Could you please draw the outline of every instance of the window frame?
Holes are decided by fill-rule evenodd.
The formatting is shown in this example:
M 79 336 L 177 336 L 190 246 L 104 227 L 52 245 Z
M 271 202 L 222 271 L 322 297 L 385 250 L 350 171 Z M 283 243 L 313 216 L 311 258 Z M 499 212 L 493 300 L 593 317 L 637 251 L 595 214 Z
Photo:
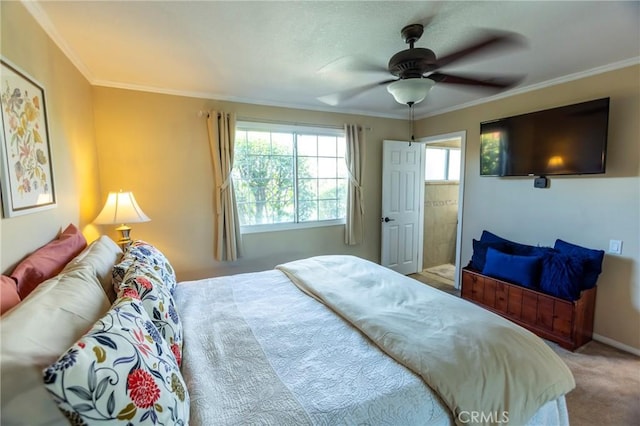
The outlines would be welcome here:
M 345 217 L 336 219 L 305 221 L 299 222 L 298 201 L 298 160 L 297 135 L 306 135 L 338 137 L 346 138 L 344 129 L 335 127 L 324 127 L 320 126 L 288 124 L 241 120 L 237 120 L 235 128 L 237 134 L 238 131 L 258 131 L 274 133 L 292 133 L 294 136 L 293 151 L 294 171 L 293 169 L 294 189 L 294 222 L 262 224 L 246 225 L 240 224 L 240 230 L 241 234 L 246 234 L 272 232 L 323 227 L 340 226 L 346 224 L 346 206 L 344 211 Z M 234 153 L 234 168 L 235 166 L 235 151 Z M 345 179 L 348 185 L 348 179 L 346 176 Z M 234 142 L 234 152 L 235 150 L 235 140 Z M 344 149 L 346 150 L 346 140 Z M 320 157 L 316 154 L 316 158 Z

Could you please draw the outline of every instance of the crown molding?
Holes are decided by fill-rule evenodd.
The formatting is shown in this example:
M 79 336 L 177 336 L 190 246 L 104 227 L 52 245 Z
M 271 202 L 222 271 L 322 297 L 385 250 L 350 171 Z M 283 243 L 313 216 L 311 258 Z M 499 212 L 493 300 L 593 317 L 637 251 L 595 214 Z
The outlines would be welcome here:
M 520 88 L 511 90 L 489 97 L 484 98 L 431 112 L 427 114 L 416 117 L 416 120 L 423 119 L 455 111 L 518 95 L 538 90 L 573 81 L 615 70 L 624 68 L 635 65 L 640 64 L 640 55 L 639 57 L 631 58 L 606 65 L 575 73 Z
M 56 29 L 46 13 L 41 7 L 37 1 L 21 0 L 21 3 L 32 16 L 51 39 L 60 49 L 63 53 L 72 63 L 91 85 L 93 82 L 93 76 L 86 64 L 77 56 L 75 52 L 66 42 Z

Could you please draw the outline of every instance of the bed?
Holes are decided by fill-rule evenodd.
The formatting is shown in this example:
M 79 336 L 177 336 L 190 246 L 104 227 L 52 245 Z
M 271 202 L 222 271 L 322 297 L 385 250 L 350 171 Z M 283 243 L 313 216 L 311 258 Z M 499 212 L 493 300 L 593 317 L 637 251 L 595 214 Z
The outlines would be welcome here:
M 94 280 L 81 276 L 80 280 L 92 281 L 92 289 L 103 288 L 102 298 L 78 326 L 57 341 L 45 355 L 27 357 L 5 351 L 7 346 L 19 346 L 18 333 L 7 333 L 13 317 L 28 321 L 19 305 L 2 318 L 2 424 L 64 424 L 81 418 L 89 425 L 116 419 L 149 424 L 232 425 L 244 424 L 309 425 L 363 424 L 376 425 L 528 424 L 569 425 L 564 395 L 575 386 L 570 371 L 545 343 L 527 331 L 458 298 L 436 290 L 367 261 L 349 256 L 324 256 L 292 262 L 267 271 L 178 283 L 167 259 L 152 245 L 138 241 L 124 258 L 114 250 L 101 250 L 114 264 L 110 275 L 118 293 L 105 303 L 104 271 Z M 481 340 L 471 340 L 481 326 L 495 330 L 486 334 L 507 335 L 506 343 L 495 343 L 484 334 Z M 34 380 L 6 396 L 6 389 L 18 382 L 17 374 Z M 144 382 L 158 393 L 140 392 L 145 367 L 155 383 Z M 79 260 L 66 270 L 78 275 Z M 91 315 L 97 318 L 95 324 L 86 332 Z M 455 343 L 446 353 L 441 345 Z M 433 340 L 425 339 L 426 334 L 440 336 Z M 454 332 L 452 327 L 467 324 Z

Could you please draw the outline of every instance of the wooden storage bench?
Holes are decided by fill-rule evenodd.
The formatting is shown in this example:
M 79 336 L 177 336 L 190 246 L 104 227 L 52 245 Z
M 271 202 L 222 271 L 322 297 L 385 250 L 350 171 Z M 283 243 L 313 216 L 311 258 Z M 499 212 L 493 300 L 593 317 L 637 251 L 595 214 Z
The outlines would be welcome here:
M 596 291 L 596 287 L 582 292 L 579 299 L 572 302 L 520 286 L 483 275 L 479 272 L 466 267 L 462 271 L 462 287 L 461 296 L 526 328 L 543 338 L 557 343 L 561 346 L 572 351 L 588 342 L 592 339 Z

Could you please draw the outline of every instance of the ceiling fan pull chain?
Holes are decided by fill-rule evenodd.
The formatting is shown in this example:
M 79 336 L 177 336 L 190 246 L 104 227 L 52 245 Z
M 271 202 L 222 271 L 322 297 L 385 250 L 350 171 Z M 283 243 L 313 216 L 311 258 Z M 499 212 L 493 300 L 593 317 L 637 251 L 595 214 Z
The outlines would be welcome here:
M 412 146 L 412 142 L 415 141 L 414 134 L 414 108 L 413 110 L 414 103 L 410 101 L 407 105 L 409 106 L 410 110 L 410 137 L 409 146 Z

